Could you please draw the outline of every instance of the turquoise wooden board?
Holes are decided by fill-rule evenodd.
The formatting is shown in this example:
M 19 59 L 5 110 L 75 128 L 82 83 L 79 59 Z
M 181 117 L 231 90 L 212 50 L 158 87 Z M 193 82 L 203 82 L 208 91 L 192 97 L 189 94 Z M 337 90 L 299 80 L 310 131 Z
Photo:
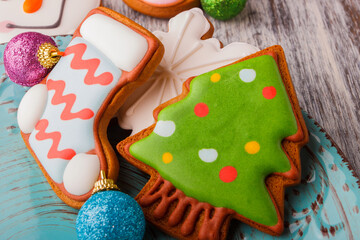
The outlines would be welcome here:
M 263 233 L 234 220 L 230 228 L 229 239 L 339 239 L 360 239 L 360 215 L 359 211 L 360 195 L 359 179 L 355 175 L 348 162 L 327 134 L 307 114 L 303 113 L 310 135 L 310 143 L 301 151 L 302 165 L 302 184 L 287 189 L 285 205 L 285 230 L 283 236 L 276 238 Z M 6 76 L 3 65 L 3 52 L 6 45 L 0 45 L 0 227 L 1 239 L 76 239 L 75 223 L 77 211 L 62 203 L 53 192 L 39 168 L 22 141 L 16 119 L 17 108 L 22 97 L 28 88 L 14 84 Z M 120 158 L 120 175 L 118 183 L 121 189 L 134 197 L 147 180 L 147 176 Z M 165 234 L 148 224 L 145 239 L 172 239 Z M 56 40 L 61 50 L 65 49 L 72 36 L 59 36 Z M 119 140 L 119 136 L 111 133 L 109 137 L 114 144 Z M 114 121 L 112 127 L 117 127 Z

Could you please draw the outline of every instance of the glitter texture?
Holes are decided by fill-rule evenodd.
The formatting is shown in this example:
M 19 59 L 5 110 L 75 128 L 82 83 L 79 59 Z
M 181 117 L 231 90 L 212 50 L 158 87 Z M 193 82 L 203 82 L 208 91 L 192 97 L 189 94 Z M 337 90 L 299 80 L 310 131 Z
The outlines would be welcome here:
M 24 86 L 32 86 L 40 82 L 49 73 L 51 69 L 47 69 L 40 65 L 37 57 L 37 53 L 40 45 L 46 42 L 56 46 L 55 42 L 51 37 L 35 32 L 27 32 L 18 35 L 11 39 L 7 45 L 4 52 L 4 64 L 6 72 L 10 79 L 17 84 Z
M 103 240 L 123 239 L 140 240 L 143 238 L 145 230 L 145 219 L 141 208 L 135 200 L 129 196 L 119 191 L 102 191 L 104 192 L 99 192 L 90 197 L 82 207 L 79 212 L 76 222 L 76 226 L 78 237 L 81 240 L 89 239 L 94 240 L 100 239 Z
M 240 13 L 243 9 L 244 8 L 247 1 L 248 0 L 201 0 L 201 2 L 202 6 L 206 13 L 215 18 L 221 20 L 228 20 L 234 17 Z

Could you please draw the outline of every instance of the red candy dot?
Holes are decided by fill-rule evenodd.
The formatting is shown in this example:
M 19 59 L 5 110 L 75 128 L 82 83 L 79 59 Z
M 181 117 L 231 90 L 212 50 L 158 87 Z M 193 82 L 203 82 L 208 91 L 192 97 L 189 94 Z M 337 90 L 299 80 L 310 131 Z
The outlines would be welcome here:
M 194 111 L 197 117 L 203 117 L 207 116 L 209 112 L 209 108 L 208 108 L 207 104 L 203 103 L 199 103 L 195 106 Z
M 267 87 L 263 88 L 262 95 L 263 93 L 264 98 L 268 99 L 272 99 L 276 96 L 277 92 L 275 87 L 271 86 L 269 87 Z
M 234 167 L 230 166 L 226 166 L 221 169 L 219 175 L 220 180 L 226 183 L 229 183 L 233 181 L 237 178 L 237 171 Z

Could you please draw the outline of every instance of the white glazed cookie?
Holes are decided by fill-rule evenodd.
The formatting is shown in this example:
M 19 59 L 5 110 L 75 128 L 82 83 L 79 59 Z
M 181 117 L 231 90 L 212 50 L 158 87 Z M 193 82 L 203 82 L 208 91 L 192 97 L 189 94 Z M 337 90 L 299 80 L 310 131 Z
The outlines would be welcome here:
M 27 0 L 23 1 L 15 0 L 10 1 L 0 1 L 0 44 L 8 41 L 15 36 L 23 32 L 34 31 L 53 36 L 56 35 L 72 34 L 90 10 L 99 6 L 102 0 Z
M 169 32 L 157 31 L 153 33 L 163 42 L 165 49 L 165 54 L 159 66 L 149 80 L 129 97 L 119 112 L 118 117 L 120 127 L 124 129 L 131 129 L 133 135 L 148 127 L 154 123 L 153 110 L 161 104 L 181 94 L 183 84 L 189 77 L 196 76 L 226 65 L 258 51 L 258 48 L 245 43 L 234 42 L 223 48 L 218 40 L 213 38 L 203 40 L 202 37 L 209 32 L 211 28 L 210 24 L 203 14 L 202 10 L 198 8 L 194 8 L 188 11 L 180 13 L 169 21 Z

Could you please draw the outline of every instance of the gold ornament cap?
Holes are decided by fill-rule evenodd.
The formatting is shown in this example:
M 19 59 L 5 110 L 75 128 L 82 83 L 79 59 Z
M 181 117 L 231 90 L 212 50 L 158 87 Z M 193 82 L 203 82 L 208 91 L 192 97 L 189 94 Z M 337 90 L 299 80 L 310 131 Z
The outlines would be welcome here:
M 38 50 L 37 55 L 38 60 L 41 65 L 46 68 L 51 68 L 55 66 L 58 61 L 59 61 L 61 56 L 63 56 L 63 53 L 59 51 L 59 49 L 55 46 L 49 43 L 45 43 L 41 44 Z
M 94 194 L 101 191 L 114 190 L 120 190 L 117 185 L 116 185 L 112 179 L 107 179 L 106 176 L 105 171 L 101 170 L 100 174 L 101 178 L 101 179 L 96 182 L 94 186 L 94 188 L 92 194 Z

